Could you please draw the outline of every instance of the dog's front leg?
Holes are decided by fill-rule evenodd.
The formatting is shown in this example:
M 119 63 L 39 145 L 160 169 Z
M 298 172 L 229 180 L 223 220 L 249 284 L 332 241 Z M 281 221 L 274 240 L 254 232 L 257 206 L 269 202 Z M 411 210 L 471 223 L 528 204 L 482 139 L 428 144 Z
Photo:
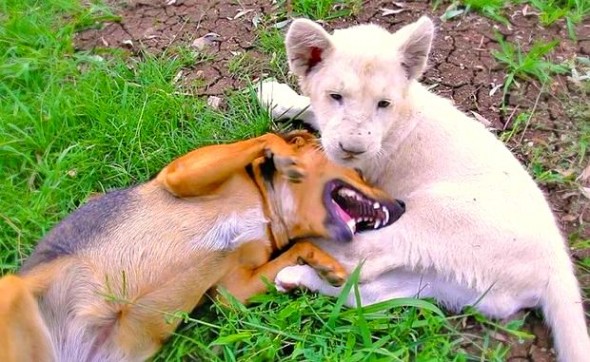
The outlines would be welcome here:
M 276 258 L 261 266 L 255 269 L 242 269 L 235 273 L 231 273 L 218 284 L 225 288 L 240 301 L 244 302 L 254 295 L 265 292 L 267 289 L 263 279 L 271 281 L 275 279 L 279 271 L 286 267 L 301 264 L 305 264 L 310 267 L 314 274 L 319 274 L 328 281 L 334 285 L 339 285 L 343 284 L 347 274 L 346 270 L 331 256 L 310 242 L 302 240 L 297 242 L 293 246 Z
M 157 181 L 172 194 L 181 197 L 190 197 L 210 194 L 222 184 L 238 172 L 244 171 L 245 167 L 258 158 L 267 155 L 270 151 L 275 157 L 275 163 L 280 162 L 290 171 L 288 174 L 294 177 L 301 176 L 304 172 L 297 167 L 297 163 L 293 148 L 280 137 L 273 134 L 266 134 L 259 137 L 231 144 L 206 146 L 193 151 L 177 159 L 165 167 L 157 176 Z

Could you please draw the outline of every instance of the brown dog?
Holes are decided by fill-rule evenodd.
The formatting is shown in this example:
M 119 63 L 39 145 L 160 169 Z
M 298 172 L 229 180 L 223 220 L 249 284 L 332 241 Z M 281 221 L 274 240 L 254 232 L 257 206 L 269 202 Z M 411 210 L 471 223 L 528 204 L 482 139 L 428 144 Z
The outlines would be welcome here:
M 108 193 L 89 202 L 60 223 L 42 240 L 17 276 L 7 276 L 0 281 L 0 361 L 130 361 L 143 360 L 154 354 L 180 322 L 169 317 L 176 311 L 191 311 L 211 287 L 222 286 L 241 301 L 266 290 L 262 277 L 272 280 L 281 268 L 303 262 L 315 268 L 334 284 L 342 283 L 346 275 L 344 269 L 328 255 L 304 239 L 316 237 L 330 238 L 337 242 L 351 241 L 354 232 L 392 223 L 404 212 L 403 204 L 391 199 L 381 191 L 367 185 L 355 171 L 330 163 L 319 149 L 314 137 L 300 132 L 283 138 L 272 134 L 232 144 L 204 147 L 179 158 L 163 169 L 155 179 L 139 186 Z M 284 248 L 293 238 L 298 240 L 293 246 L 274 260 L 270 260 L 272 252 Z

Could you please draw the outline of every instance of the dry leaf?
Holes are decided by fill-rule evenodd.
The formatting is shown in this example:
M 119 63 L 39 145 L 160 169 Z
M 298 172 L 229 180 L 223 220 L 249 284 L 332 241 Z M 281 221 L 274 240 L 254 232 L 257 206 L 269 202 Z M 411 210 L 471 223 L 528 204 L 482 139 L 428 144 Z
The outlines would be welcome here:
M 281 29 L 285 27 L 293 20 L 290 19 L 288 19 L 277 23 L 272 26 L 277 29 Z
M 490 336 L 495 339 L 502 342 L 509 342 L 508 337 L 503 334 L 499 332 L 492 332 Z
M 568 222 L 572 222 L 578 219 L 578 216 L 570 214 L 569 214 L 562 216 L 560 219 L 563 221 Z
M 477 112 L 471 111 L 471 112 L 476 119 L 486 127 L 490 127 L 492 124 L 491 122 Z
M 254 27 L 254 28 L 258 28 L 258 26 L 260 23 L 262 19 L 262 15 L 257 13 L 252 19 L 252 23 Z
M 590 181 L 590 164 L 588 164 L 584 170 L 582 172 L 577 178 L 576 180 L 578 181 L 585 182 Z
M 495 84 L 491 90 L 490 89 L 489 95 L 490 97 L 494 95 L 503 85 L 501 82 L 500 84 L 496 85 Z
M 222 102 L 222 98 L 215 96 L 209 96 L 207 100 L 207 105 L 216 110 L 220 108 Z
M 178 82 L 178 80 L 182 77 L 183 73 L 183 71 L 182 70 L 178 71 L 178 72 L 173 79 L 172 83 L 174 84 Z
M 388 16 L 398 14 L 406 10 L 404 9 L 396 9 L 380 8 L 380 9 L 382 12 L 381 16 Z
M 582 195 L 588 199 L 590 199 L 590 187 L 580 187 L 580 192 L 581 190 Z
M 242 10 L 240 11 L 234 16 L 232 20 L 235 20 L 253 11 L 253 9 L 249 9 L 245 10 Z
M 191 46 L 199 50 L 201 50 L 205 48 L 205 46 L 215 44 L 213 43 L 218 42 L 221 40 L 221 36 L 219 34 L 215 33 L 208 33 L 203 36 L 194 40 Z

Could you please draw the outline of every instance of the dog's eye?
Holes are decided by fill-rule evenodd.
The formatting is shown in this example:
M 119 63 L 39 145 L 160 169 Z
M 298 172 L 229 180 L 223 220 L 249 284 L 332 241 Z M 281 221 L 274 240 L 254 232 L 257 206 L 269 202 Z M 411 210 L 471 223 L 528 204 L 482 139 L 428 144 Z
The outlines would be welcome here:
M 341 102 L 343 98 L 341 94 L 335 93 L 330 93 L 330 97 L 335 100 L 339 102 Z
M 382 100 L 380 101 L 379 101 L 377 105 L 379 109 L 380 108 L 387 108 L 390 104 L 390 102 L 386 100 Z

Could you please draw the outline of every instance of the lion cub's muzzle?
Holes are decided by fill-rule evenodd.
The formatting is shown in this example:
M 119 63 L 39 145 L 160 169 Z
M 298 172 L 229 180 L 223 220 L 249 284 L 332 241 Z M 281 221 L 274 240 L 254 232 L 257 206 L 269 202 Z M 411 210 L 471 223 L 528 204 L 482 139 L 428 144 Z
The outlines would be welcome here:
M 338 239 L 346 241 L 351 241 L 355 233 L 360 232 L 379 229 L 391 225 L 401 217 L 405 211 L 405 205 L 404 201 L 389 198 L 381 195 L 377 197 L 367 195 L 353 186 L 341 180 L 334 180 L 327 183 L 324 192 L 324 202 L 328 211 L 328 222 L 333 228 L 337 228 Z

